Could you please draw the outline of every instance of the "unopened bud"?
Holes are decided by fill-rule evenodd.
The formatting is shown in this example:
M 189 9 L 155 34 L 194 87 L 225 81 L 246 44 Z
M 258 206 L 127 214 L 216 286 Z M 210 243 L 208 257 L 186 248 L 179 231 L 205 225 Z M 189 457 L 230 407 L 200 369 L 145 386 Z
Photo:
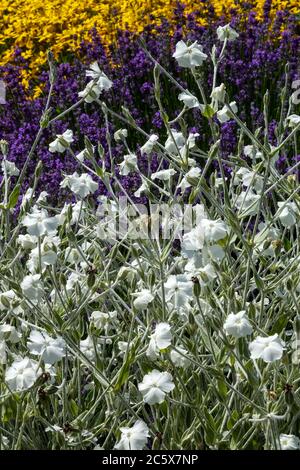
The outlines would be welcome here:
M 35 169 L 35 178 L 39 178 L 41 175 L 43 167 L 43 165 L 41 161 L 39 161 Z
M 6 157 L 8 153 L 9 147 L 9 145 L 7 141 L 3 139 L 1 139 L 0 142 L 0 148 L 3 155 L 4 156 Z
M 89 273 L 88 277 L 87 282 L 88 287 L 91 288 L 94 286 L 96 279 L 95 273 L 94 272 L 90 272 L 92 273 Z
M 201 292 L 201 289 L 199 279 L 195 276 L 191 279 L 193 283 L 193 292 L 195 296 L 195 297 L 199 297 Z
M 282 243 L 281 240 L 273 240 L 272 242 L 272 246 L 276 255 L 278 255 L 280 252 L 282 247 Z
M 84 139 L 85 147 L 89 156 L 93 157 L 94 153 L 94 148 L 91 142 L 86 135 L 85 137 L 84 135 Z
M 49 79 L 51 84 L 53 84 L 56 78 L 57 74 L 57 69 L 53 54 L 51 50 L 48 50 L 47 52 L 47 56 L 49 68 Z
M 271 246 L 272 240 L 269 238 L 265 240 L 263 244 L 263 250 L 266 250 Z
M 65 274 L 63 273 L 61 273 L 59 277 L 60 284 L 63 286 L 66 286 L 67 281 L 66 278 Z
M 294 403 L 295 402 L 294 397 L 293 387 L 291 385 L 287 384 L 286 383 L 285 390 L 285 396 L 284 394 L 285 401 L 288 406 L 292 406 Z

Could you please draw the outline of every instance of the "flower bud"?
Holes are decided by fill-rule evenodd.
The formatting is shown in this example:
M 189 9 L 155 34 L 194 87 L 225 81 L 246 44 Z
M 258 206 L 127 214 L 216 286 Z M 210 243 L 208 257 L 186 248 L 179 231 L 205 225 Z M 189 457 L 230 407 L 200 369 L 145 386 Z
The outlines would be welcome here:
M 95 273 L 94 272 L 90 272 L 88 275 L 87 282 L 88 287 L 91 288 L 94 286 L 96 279 Z
M 101 143 L 99 141 L 98 146 L 98 152 L 101 159 L 103 160 L 104 154 L 105 156 L 105 151 Z
M 293 387 L 291 385 L 287 384 L 286 384 L 285 388 L 285 392 L 284 399 L 285 397 L 285 402 L 288 406 L 292 406 L 294 403 L 295 402 L 294 397 Z
M 269 238 L 265 240 L 263 244 L 263 250 L 266 250 L 271 246 L 272 240 Z
M 186 178 L 188 182 L 191 186 L 195 187 L 197 186 L 199 182 L 199 178 L 193 177 L 186 176 L 188 177 Z
M 195 296 L 195 297 L 199 297 L 200 296 L 201 290 L 199 279 L 195 276 L 191 279 L 193 283 L 193 292 Z
M 192 326 L 193 325 L 195 324 L 195 320 L 194 315 L 190 312 L 189 311 L 188 318 L 189 322 Z
M 70 229 L 67 233 L 67 238 L 68 236 L 69 241 L 73 242 L 77 240 L 76 239 L 74 232 L 71 230 Z
M 60 273 L 59 280 L 59 281 L 62 286 L 66 286 L 67 281 L 66 278 L 65 274 L 64 273 Z
M 0 142 L 0 148 L 3 155 L 3 156 L 7 156 L 9 148 L 9 145 L 7 141 L 3 139 L 1 139 Z
M 39 178 L 41 175 L 43 167 L 42 161 L 39 161 L 35 169 L 35 178 Z
M 211 94 L 211 98 L 212 98 L 218 101 L 219 102 L 223 103 L 225 98 L 226 89 L 224 83 L 223 83 L 219 86 L 214 88 Z
M 47 52 L 47 56 L 49 68 L 49 79 L 51 84 L 53 84 L 56 78 L 57 74 L 57 69 L 53 54 L 51 50 L 48 50 Z
M 91 142 L 87 136 L 84 136 L 84 141 L 85 147 L 87 151 L 86 153 L 89 155 L 85 155 L 87 159 L 88 156 L 93 157 L 94 153 L 94 148 Z
M 297 181 L 297 175 L 295 174 L 291 174 L 287 176 L 287 181 L 292 184 L 296 183 Z
M 277 255 L 279 254 L 281 250 L 282 244 L 281 240 L 273 240 L 272 243 L 271 243 L 275 253 Z
M 50 120 L 50 113 L 52 112 L 52 108 L 49 108 L 48 110 L 43 113 L 40 120 L 40 125 L 42 129 L 47 128 Z

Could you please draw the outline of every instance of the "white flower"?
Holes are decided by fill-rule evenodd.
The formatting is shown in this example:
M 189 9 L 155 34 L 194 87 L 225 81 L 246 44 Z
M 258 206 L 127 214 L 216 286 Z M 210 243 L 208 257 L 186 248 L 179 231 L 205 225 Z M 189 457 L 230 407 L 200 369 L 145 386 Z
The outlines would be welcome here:
M 268 337 L 263 337 L 259 336 L 253 341 L 249 344 L 249 348 L 251 355 L 251 359 L 257 359 L 261 358 L 267 363 L 272 362 L 281 358 L 283 354 L 284 347 L 284 343 L 282 341 L 278 336 L 278 333 Z
M 5 380 L 9 387 L 13 391 L 22 391 L 27 390 L 33 386 L 39 376 L 43 372 L 38 367 L 38 362 L 34 361 L 27 357 L 19 359 L 13 362 L 13 363 L 7 370 L 5 374 Z
M 224 123 L 230 120 L 231 119 L 230 112 L 230 111 L 227 105 L 224 105 L 224 106 L 221 110 L 217 112 L 217 116 L 218 120 L 222 123 Z M 230 107 L 234 113 L 237 113 L 238 109 L 235 101 L 234 101 L 230 103 Z
M 246 145 L 244 148 L 244 154 L 252 158 L 263 158 L 263 156 L 262 152 L 258 151 L 256 147 L 252 145 Z M 276 149 L 272 146 L 271 150 L 272 150 Z
M 254 239 L 255 247 L 258 252 L 262 252 L 266 256 L 274 256 L 275 252 L 274 253 L 274 248 L 271 242 L 280 238 L 280 230 L 274 227 L 272 227 L 264 223 L 260 223 L 258 226 L 259 231 Z M 265 242 L 269 242 L 270 243 L 266 246 Z
M 11 162 L 7 160 L 3 160 L 1 165 L 2 167 L 3 172 L 6 172 L 7 176 L 17 176 L 19 175 L 19 171 L 14 162 Z
M 74 140 L 73 138 L 73 134 L 72 130 L 67 129 L 62 135 L 60 134 L 57 135 L 55 140 L 49 144 L 49 151 L 52 153 L 56 152 L 61 153 L 63 153 L 70 145 Z
M 27 346 L 31 354 L 40 356 L 46 364 L 53 364 L 65 357 L 65 350 L 66 346 L 64 341 L 61 337 L 53 338 L 49 336 L 46 332 L 41 332 L 36 330 L 32 330 L 30 334 L 29 339 Z
M 138 390 L 142 393 L 144 402 L 145 402 L 151 405 L 156 404 L 162 403 L 165 399 L 165 395 L 173 390 L 175 387 L 174 383 L 173 383 L 171 374 L 167 372 L 160 372 L 155 369 L 149 373 L 144 376 L 142 382 L 138 384 Z
M 50 195 L 45 191 L 42 191 L 39 195 L 36 202 L 38 204 L 45 203 L 47 201 L 47 197 Z
M 158 357 L 160 351 L 169 347 L 172 341 L 171 326 L 167 323 L 163 322 L 157 324 L 154 333 L 150 337 L 150 342 L 146 354 L 148 357 L 154 360 Z
M 197 167 L 193 167 L 188 171 L 180 183 L 177 187 L 184 191 L 188 188 L 191 187 L 191 181 L 192 183 L 194 178 L 195 179 L 195 183 L 197 182 L 201 174 L 201 169 Z
M 27 202 L 32 198 L 34 194 L 33 190 L 34 189 L 29 187 L 26 191 L 22 198 L 21 207 L 22 208 L 24 208 L 25 207 Z
M 171 131 L 172 135 L 171 136 L 170 134 L 165 143 L 165 148 L 168 152 L 176 154 L 178 153 L 177 147 L 180 151 L 180 149 L 185 146 L 186 140 L 182 132 L 177 132 L 176 130 L 172 129 Z
M 16 343 L 20 341 L 21 335 L 16 329 L 15 327 L 9 324 L 3 324 L 1 325 L 0 326 L 0 340 L 10 341 L 12 343 Z
M 95 83 L 92 79 L 86 86 L 84 90 L 79 92 L 78 95 L 80 98 L 84 98 L 85 103 L 91 103 L 97 99 L 99 98 L 101 91 L 97 83 Z
M 127 129 L 118 129 L 114 134 L 114 140 L 118 142 L 123 140 L 127 138 L 128 134 L 128 133 Z
M 193 229 L 189 232 L 185 234 L 184 234 L 182 243 L 181 247 L 183 255 L 184 254 L 189 254 L 189 252 L 197 251 L 202 249 L 204 245 L 204 232 L 202 228 L 201 224 L 199 224 Z
M 79 252 L 77 248 L 67 248 L 65 252 L 65 259 L 67 263 L 73 264 L 77 264 L 83 261 L 84 260 L 81 253 Z
M 85 158 L 88 158 L 89 154 L 88 150 L 86 149 L 83 150 L 79 153 L 76 155 L 76 159 L 80 162 L 83 163 Z M 94 146 L 93 149 L 94 151 Z
M 17 239 L 17 243 L 20 244 L 23 249 L 30 250 L 34 248 L 37 244 L 38 242 L 38 238 L 35 236 L 33 236 L 28 234 L 22 235 L 23 234 L 19 235 Z
M 140 150 L 142 154 L 145 154 L 149 155 L 152 151 L 155 145 L 159 138 L 156 134 L 152 134 L 145 144 L 142 146 Z
M 84 198 L 89 195 L 94 193 L 98 188 L 98 183 L 94 181 L 90 175 L 86 173 L 84 173 L 79 176 L 77 172 L 76 172 L 71 175 L 66 176 L 64 180 L 59 185 L 64 188 L 69 187 L 72 192 L 77 196 Z
M 198 272 L 200 284 L 204 286 L 208 284 L 214 280 L 217 276 L 217 275 L 213 267 L 209 262 L 208 264 L 207 264 L 203 267 L 199 269 L 198 268 Z
M 43 295 L 43 286 L 40 280 L 40 274 L 36 274 L 32 275 L 26 275 L 21 283 L 21 288 L 23 293 L 31 302 L 35 304 L 37 303 L 42 299 Z
M 300 122 L 300 116 L 295 114 L 293 114 L 289 116 L 286 118 L 287 124 L 288 122 L 289 127 L 293 127 L 298 125 Z
M 183 102 L 189 109 L 196 108 L 197 108 L 200 106 L 197 98 L 189 92 L 181 92 L 178 97 L 178 100 Z
M 164 170 L 161 170 L 157 172 L 152 173 L 151 178 L 153 180 L 158 179 L 162 181 L 168 181 L 170 180 L 172 176 L 176 174 L 176 171 L 173 169 L 168 169 Z
M 300 448 L 300 440 L 297 436 L 293 435 L 284 434 L 280 434 L 279 438 L 280 440 L 281 451 L 282 450 L 299 450 Z
M 66 286 L 66 290 L 70 295 L 74 289 L 76 285 L 79 285 L 82 290 L 83 286 L 83 275 L 82 277 L 79 273 L 73 272 L 69 275 L 69 276 L 67 280 Z
M 202 46 L 195 41 L 192 45 L 188 46 L 181 39 L 176 45 L 176 49 L 173 56 L 177 61 L 179 66 L 186 68 L 193 68 L 197 66 L 201 66 L 203 62 L 208 56 L 202 51 Z
M 250 190 L 246 191 L 241 192 L 235 202 L 237 208 L 246 216 L 251 215 L 255 215 L 257 212 L 261 196 L 256 194 Z
M 10 291 L 1 292 L 0 295 L 0 311 L 1 311 L 14 308 L 13 307 L 13 304 L 18 298 L 16 294 L 13 290 L 8 290 Z
M 138 170 L 137 161 L 137 157 L 135 154 L 131 153 L 123 156 L 124 159 L 122 163 L 120 164 L 119 165 L 120 169 L 120 173 L 122 176 L 126 176 L 127 175 L 133 171 L 137 171 Z
M 170 354 L 171 361 L 173 362 L 176 367 L 180 367 L 184 368 L 188 367 L 191 363 L 187 356 L 188 355 L 188 351 L 183 348 L 179 347 L 177 347 L 175 351 L 173 348 Z
M 223 103 L 224 102 L 226 89 L 224 83 L 221 84 L 221 85 L 214 88 L 211 93 L 210 97 L 218 103 L 219 102 Z
M 187 278 L 187 276 L 183 274 L 177 275 L 170 275 L 164 285 L 164 287 L 166 294 L 166 298 L 167 302 L 171 302 L 174 306 L 176 308 L 183 306 L 192 299 L 193 295 L 193 282 Z
M 187 148 L 191 149 L 194 148 L 196 144 L 196 138 L 199 137 L 199 133 L 189 133 L 188 138 L 186 142 L 185 148 L 189 147 Z
M 65 204 L 61 212 L 57 217 L 59 221 L 59 225 L 62 225 L 65 221 L 69 213 L 71 213 L 71 219 L 69 223 L 72 225 L 78 222 L 79 220 L 79 216 L 83 217 L 84 211 L 86 207 L 85 203 L 82 204 L 82 201 L 78 201 L 77 203 L 73 204 Z
M 253 330 L 245 311 L 241 311 L 236 314 L 232 313 L 228 315 L 224 324 L 224 329 L 227 334 L 232 336 L 238 338 L 244 337 L 251 334 Z
M 81 340 L 80 343 L 80 350 L 90 361 L 94 361 L 96 358 L 96 356 L 95 347 L 97 351 L 99 344 L 96 340 L 95 342 L 95 346 L 94 343 L 93 339 L 91 336 L 87 336 L 86 339 Z
M 123 341 L 118 341 L 118 347 L 120 351 L 120 355 L 124 355 L 132 346 L 133 345 L 133 341 L 129 342 Z
M 291 202 L 278 202 L 278 204 L 279 210 L 278 210 L 276 215 L 280 220 L 282 224 L 286 227 L 291 227 L 296 224 L 297 207 L 295 203 Z
M 132 294 L 132 295 L 136 297 L 136 298 L 133 303 L 134 307 L 139 310 L 143 310 L 144 309 L 154 300 L 154 296 L 149 289 L 143 289 L 139 292 L 136 292 Z
M 221 41 L 225 41 L 226 38 L 229 41 L 233 41 L 239 37 L 239 34 L 228 24 L 224 26 L 219 26 L 217 29 L 217 35 L 219 40 Z
M 86 76 L 89 77 L 90 77 L 95 80 L 96 80 L 101 76 L 102 72 L 97 62 L 98 61 L 96 61 L 91 64 L 90 64 L 89 68 L 86 72 Z
M 55 217 L 49 217 L 47 211 L 38 209 L 36 206 L 34 206 L 31 213 L 28 214 L 23 218 L 22 223 L 27 229 L 28 235 L 39 237 L 43 235 L 53 235 L 56 233 L 59 222 L 59 218 Z
M 35 248 L 31 251 L 30 256 L 26 264 L 30 272 L 33 273 L 37 270 L 40 265 L 42 270 L 48 266 L 52 266 L 55 265 L 57 259 L 57 255 L 53 248 L 53 244 L 50 240 L 45 239 L 40 246 Z
M 98 88 L 99 88 L 101 92 L 102 90 L 107 91 L 112 87 L 113 83 L 100 68 L 97 62 L 93 62 L 90 66 L 89 70 L 86 71 L 86 76 L 91 78 L 96 81 Z
M 203 219 L 200 224 L 200 226 L 202 229 L 204 233 L 204 238 L 206 242 L 215 242 L 221 240 L 225 238 L 229 232 L 229 229 L 227 225 L 221 220 L 215 220 Z
M 0 365 L 2 365 L 6 364 L 7 360 L 6 346 L 6 342 L 2 340 L 0 340 Z
M 210 258 L 216 262 L 221 262 L 225 256 L 225 252 L 221 246 L 217 245 L 212 245 L 207 247 L 207 252 Z
M 186 264 L 185 263 L 184 268 L 185 273 L 189 276 L 189 280 L 190 279 L 194 276 L 198 276 L 199 272 L 199 269 L 203 267 L 203 256 L 202 252 L 199 252 L 199 250 L 187 249 L 182 249 L 183 260 L 187 259 L 188 260 Z M 190 246 L 186 248 L 192 248 L 194 247 Z M 203 250 L 205 249 L 203 246 Z
M 149 185 L 146 180 L 143 180 L 143 181 L 140 187 L 134 192 L 134 196 L 137 197 L 141 197 L 141 193 L 145 191 L 149 191 Z
M 121 433 L 121 437 L 119 442 L 114 446 L 115 449 L 120 450 L 142 450 L 145 446 L 149 436 L 150 438 L 149 430 L 146 424 L 143 421 L 139 420 L 130 428 L 128 427 L 121 427 L 120 429 Z
M 165 149 L 170 153 L 172 153 L 176 155 L 178 154 L 178 150 L 181 151 L 188 146 L 189 150 L 195 147 L 195 138 L 199 136 L 199 134 L 195 133 L 190 133 L 187 139 L 184 136 L 182 132 L 178 132 L 172 128 L 171 133 L 173 135 L 169 135 L 165 143 Z
M 109 313 L 98 311 L 94 311 L 91 315 L 91 322 L 98 330 L 102 330 L 104 329 L 106 333 L 107 334 L 110 328 L 114 322 L 117 318 L 117 313 L 116 311 L 108 312 Z
M 247 187 L 252 186 L 257 192 L 261 192 L 263 188 L 263 177 L 259 175 L 253 171 L 251 171 L 246 168 L 241 168 L 236 172 L 233 183 L 238 185 L 241 181 L 243 185 L 243 186 Z

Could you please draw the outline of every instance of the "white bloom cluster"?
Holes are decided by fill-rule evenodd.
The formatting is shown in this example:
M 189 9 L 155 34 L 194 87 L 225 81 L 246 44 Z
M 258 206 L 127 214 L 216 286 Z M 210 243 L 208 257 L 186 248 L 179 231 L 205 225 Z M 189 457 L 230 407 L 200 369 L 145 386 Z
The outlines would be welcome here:
M 95 62 L 90 65 L 90 68 L 86 72 L 86 76 L 93 78 L 87 85 L 84 90 L 79 92 L 78 94 L 80 98 L 84 98 L 84 102 L 91 103 L 99 98 L 100 94 L 104 91 L 110 90 L 113 85 L 112 82 L 100 68 L 97 62 Z

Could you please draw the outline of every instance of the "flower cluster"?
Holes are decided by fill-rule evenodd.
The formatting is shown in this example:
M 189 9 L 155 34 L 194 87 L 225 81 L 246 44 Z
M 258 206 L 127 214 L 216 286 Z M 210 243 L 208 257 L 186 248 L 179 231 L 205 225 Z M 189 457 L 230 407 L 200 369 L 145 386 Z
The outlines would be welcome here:
M 0 8 L 0 45 L 2 54 L 1 61 L 3 65 L 12 59 L 16 47 L 22 48 L 25 58 L 30 60 L 30 67 L 35 74 L 45 62 L 45 52 L 50 47 L 56 55 L 79 51 L 81 41 L 88 38 L 88 32 L 96 26 L 104 41 L 109 43 L 114 41 L 117 31 L 128 29 L 136 34 L 142 31 L 145 18 L 158 23 L 162 16 L 176 23 L 176 18 L 173 14 L 173 10 L 176 5 L 176 0 L 170 0 L 151 2 L 140 0 L 133 6 L 129 0 L 124 0 L 99 2 L 95 0 L 77 1 L 75 5 L 72 0 L 56 0 L 46 3 L 39 0 L 34 0 L 27 4 L 24 0 L 16 0 L 13 4 L 8 0 L 2 0 Z M 230 11 L 241 11 L 234 0 L 211 0 L 205 4 L 197 6 L 201 14 L 201 25 L 207 24 L 211 16 L 230 15 Z M 281 1 L 271 2 L 270 8 L 273 17 L 277 10 L 286 9 L 295 14 L 299 12 L 299 6 L 297 0 L 290 0 L 289 2 Z M 265 0 L 254 0 L 251 5 L 262 19 L 265 11 Z M 186 15 L 191 14 L 195 7 L 194 2 L 190 0 L 185 0 Z
M 47 170 L 39 177 L 38 189 L 49 191 L 53 204 L 66 197 L 66 192 L 60 185 L 64 174 L 79 171 L 78 162 L 72 156 L 69 149 L 62 153 L 56 152 L 52 153 L 48 146 L 53 134 L 62 135 L 69 128 L 74 126 L 79 131 L 73 135 L 72 150 L 81 158 L 88 156 L 83 150 L 85 144 L 83 136 L 87 137 L 95 148 L 101 144 L 105 151 L 106 166 L 110 165 L 107 150 L 105 117 L 97 101 L 104 96 L 107 103 L 117 112 L 121 111 L 120 103 L 128 108 L 141 127 L 147 127 L 151 134 L 167 139 L 161 113 L 157 108 L 152 81 L 152 62 L 140 43 L 140 39 L 144 40 L 147 50 L 172 73 L 182 87 L 177 92 L 178 101 L 170 98 L 176 90 L 169 81 L 162 84 L 163 103 L 170 116 L 185 106 L 193 111 L 185 114 L 189 132 L 196 134 L 202 148 L 210 147 L 209 126 L 201 111 L 201 97 L 196 85 L 186 81 L 185 68 L 179 67 L 172 56 L 175 52 L 175 43 L 182 41 L 188 47 L 197 41 L 202 47 L 203 66 L 201 70 L 205 77 L 203 86 L 206 93 L 214 80 L 208 59 L 204 59 L 220 35 L 217 47 L 219 53 L 224 43 L 226 29 L 221 21 L 216 32 L 212 27 L 201 28 L 198 23 L 199 14 L 189 15 L 188 20 L 181 9 L 177 15 L 176 27 L 164 20 L 161 26 L 144 28 L 140 36 L 136 37 L 129 32 L 119 33 L 117 46 L 105 53 L 99 34 L 94 29 L 91 41 L 82 43 L 80 55 L 84 60 L 58 64 L 50 105 L 52 109 L 60 110 L 73 105 L 79 98 L 83 101 L 79 106 L 52 122 L 45 128 L 30 160 L 25 175 L 22 192 L 31 184 L 37 161 L 41 161 Z M 275 101 L 285 81 L 285 62 L 289 62 L 289 83 L 298 78 L 298 61 L 299 39 L 296 19 L 289 15 L 279 13 L 271 29 L 268 21 L 260 23 L 252 12 L 246 20 L 236 14 L 232 23 L 239 36 L 229 41 L 218 70 L 219 84 L 226 83 L 226 88 L 215 89 L 211 98 L 213 108 L 218 105 L 218 119 L 221 124 L 221 141 L 222 157 L 225 161 L 237 150 L 239 137 L 237 124 L 230 118 L 222 101 L 227 93 L 234 97 L 241 118 L 252 130 L 261 129 L 264 120 L 263 97 L 268 88 L 270 104 Z M 8 141 L 9 147 L 8 160 L 22 169 L 39 126 L 49 90 L 48 73 L 43 73 L 40 78 L 43 90 L 39 98 L 30 101 L 19 80 L 29 65 L 18 50 L 16 54 L 16 66 L 9 65 L 1 68 L 6 82 L 7 96 L 6 104 L 0 108 L 0 137 Z M 116 163 L 126 162 L 120 168 L 122 185 L 133 193 L 139 188 L 140 180 L 136 173 L 126 174 L 128 167 L 119 139 L 113 140 L 111 146 L 112 157 Z M 136 158 L 142 166 L 148 166 L 147 149 L 140 145 L 135 135 L 129 135 L 133 144 L 132 153 L 127 159 L 130 165 Z M 280 115 L 276 106 L 270 105 L 268 132 L 271 143 L 276 145 L 276 128 Z M 280 172 L 288 172 L 298 155 L 283 154 L 275 163 Z M 152 171 L 156 172 L 158 168 L 157 155 L 153 154 L 150 164 Z M 94 77 L 100 72 L 92 68 L 96 60 L 103 74 L 97 81 Z M 224 171 L 228 176 L 232 167 L 224 161 Z M 100 183 L 98 194 L 107 194 L 106 188 Z M 114 132 L 114 123 L 109 119 L 109 129 Z M 45 125 L 52 117 L 48 114 L 44 120 Z M 252 154 L 245 147 L 246 159 Z M 174 130 L 179 131 L 178 123 L 174 123 Z M 35 87 L 37 82 L 33 82 L 31 92 Z M 93 79 L 101 85 L 93 84 Z M 84 62 L 92 64 L 89 68 Z M 146 147 L 151 148 L 151 141 Z M 186 188 L 186 180 L 182 183 Z

